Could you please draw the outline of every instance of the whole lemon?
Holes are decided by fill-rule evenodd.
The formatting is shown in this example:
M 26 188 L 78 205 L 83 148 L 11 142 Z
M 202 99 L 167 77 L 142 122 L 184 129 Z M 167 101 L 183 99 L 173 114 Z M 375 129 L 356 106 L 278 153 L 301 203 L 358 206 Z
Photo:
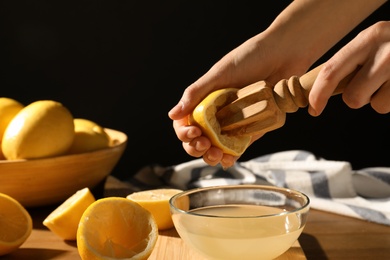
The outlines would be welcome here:
M 92 121 L 87 119 L 79 118 L 74 119 L 75 132 L 75 136 L 72 144 L 68 152 L 70 154 L 80 153 L 93 151 L 109 147 L 110 143 L 110 139 L 109 135 L 105 132 L 104 128 Z
M 21 159 L 29 159 L 49 157 L 55 156 L 63 154 L 68 150 L 72 143 L 74 138 L 74 128 L 73 117 L 69 110 L 60 103 L 52 100 L 40 100 L 32 103 L 23 108 L 11 121 L 8 125 L 4 133 L 2 144 L 2 150 L 5 157 L 10 160 Z
M 11 98 L 4 97 L 0 97 L 0 141 L 1 141 L 5 130 L 9 123 L 18 112 L 23 108 L 24 108 L 24 105 L 17 101 Z
M 11 98 L 4 97 L 0 97 L 0 146 L 1 144 L 3 135 L 5 130 L 9 123 L 13 118 L 24 106 L 24 105 L 19 102 L 18 101 Z M 0 160 L 5 159 L 4 155 L 3 155 L 1 147 L 0 148 Z

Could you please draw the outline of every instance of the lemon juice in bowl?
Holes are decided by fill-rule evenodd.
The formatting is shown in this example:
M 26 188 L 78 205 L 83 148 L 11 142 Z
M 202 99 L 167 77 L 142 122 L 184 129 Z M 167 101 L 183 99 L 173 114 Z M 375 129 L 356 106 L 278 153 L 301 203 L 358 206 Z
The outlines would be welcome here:
M 234 186 L 227 186 L 203 188 L 184 192 L 173 197 L 170 201 L 173 221 L 180 236 L 186 244 L 209 259 L 273 259 L 287 251 L 300 235 L 304 227 L 309 207 L 309 200 L 306 195 L 295 191 L 267 186 L 253 185 L 238 185 Z

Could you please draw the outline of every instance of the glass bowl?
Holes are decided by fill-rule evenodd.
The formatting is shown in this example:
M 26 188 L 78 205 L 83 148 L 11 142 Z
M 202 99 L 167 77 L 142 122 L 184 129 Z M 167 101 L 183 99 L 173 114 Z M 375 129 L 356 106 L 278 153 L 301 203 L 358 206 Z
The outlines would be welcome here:
M 306 222 L 309 209 L 309 198 L 301 192 L 289 189 L 271 186 L 257 185 L 228 185 L 193 189 L 176 194 L 170 200 L 170 206 L 173 222 L 179 235 L 188 246 L 209 259 L 243 259 L 247 260 L 254 259 L 273 259 L 281 255 L 289 249 L 301 234 Z

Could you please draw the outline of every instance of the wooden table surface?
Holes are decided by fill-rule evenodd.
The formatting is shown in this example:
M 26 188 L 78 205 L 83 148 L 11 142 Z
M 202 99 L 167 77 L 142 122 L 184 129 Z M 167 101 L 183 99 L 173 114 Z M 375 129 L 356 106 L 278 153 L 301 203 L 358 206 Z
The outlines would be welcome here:
M 314 259 L 318 260 L 329 259 L 382 259 L 390 259 L 390 226 L 388 226 L 372 223 L 362 220 L 311 209 L 309 215 L 308 221 L 303 233 L 300 237 L 299 240 L 307 259 Z
M 390 259 L 390 227 L 327 212 L 310 209 L 307 223 L 298 241 L 284 254 L 276 260 L 290 260 L 313 259 L 317 260 L 334 259 Z M 63 259 L 69 260 L 81 260 L 77 250 L 76 241 L 64 241 L 43 226 L 42 222 L 58 205 L 28 209 L 33 219 L 33 232 L 24 244 L 16 251 L 8 255 L 0 257 L 0 260 L 22 260 L 27 259 L 36 260 Z M 155 248 L 149 260 L 205 260 L 188 248 L 179 237 L 175 229 L 161 231 Z M 99 197 L 105 189 L 106 196 L 123 196 L 129 192 L 128 188 L 122 186 L 122 182 L 109 178 L 106 182 L 102 182 L 94 191 L 95 196 Z
M 306 226 L 296 245 L 285 255 L 277 259 L 314 259 L 318 260 L 325 259 L 390 259 L 390 226 L 385 226 L 334 214 L 311 209 L 308 221 Z M 28 210 L 34 219 L 34 229 L 28 240 L 17 251 L 0 258 L 3 260 L 10 259 L 14 260 L 33 259 L 45 260 L 52 259 L 80 259 L 77 251 L 76 242 L 66 242 L 57 237 L 41 224 L 43 220 L 55 207 L 43 207 Z M 188 250 L 182 243 L 175 230 L 169 230 L 161 233 L 159 242 L 149 260 L 183 260 L 197 260 L 202 259 L 194 253 Z

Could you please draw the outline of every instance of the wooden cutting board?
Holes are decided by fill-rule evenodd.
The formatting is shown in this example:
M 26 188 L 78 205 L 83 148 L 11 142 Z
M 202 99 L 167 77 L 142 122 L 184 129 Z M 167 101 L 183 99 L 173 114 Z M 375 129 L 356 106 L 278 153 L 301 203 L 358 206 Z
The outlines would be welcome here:
M 149 260 L 183 260 L 181 259 L 190 260 L 207 260 L 195 252 L 185 245 L 177 233 L 175 229 L 169 229 L 171 230 L 161 231 L 155 248 Z M 305 255 L 297 240 L 296 243 L 285 253 L 281 256 L 276 259 L 279 260 L 296 260 L 294 259 L 301 260 L 306 259 Z
M 81 260 L 77 250 L 77 245 L 75 241 L 64 241 L 55 235 L 37 222 L 38 219 L 35 219 L 36 226 L 27 241 L 16 251 L 8 255 L 1 257 L 1 260 L 23 260 L 37 259 L 74 260 Z M 149 259 L 150 260 L 207 260 L 203 257 L 202 257 L 187 247 L 178 235 L 175 229 L 169 229 L 171 230 L 161 231 L 157 243 L 153 252 Z M 306 259 L 305 255 L 298 242 L 296 242 L 288 251 L 276 260 L 301 260 Z

